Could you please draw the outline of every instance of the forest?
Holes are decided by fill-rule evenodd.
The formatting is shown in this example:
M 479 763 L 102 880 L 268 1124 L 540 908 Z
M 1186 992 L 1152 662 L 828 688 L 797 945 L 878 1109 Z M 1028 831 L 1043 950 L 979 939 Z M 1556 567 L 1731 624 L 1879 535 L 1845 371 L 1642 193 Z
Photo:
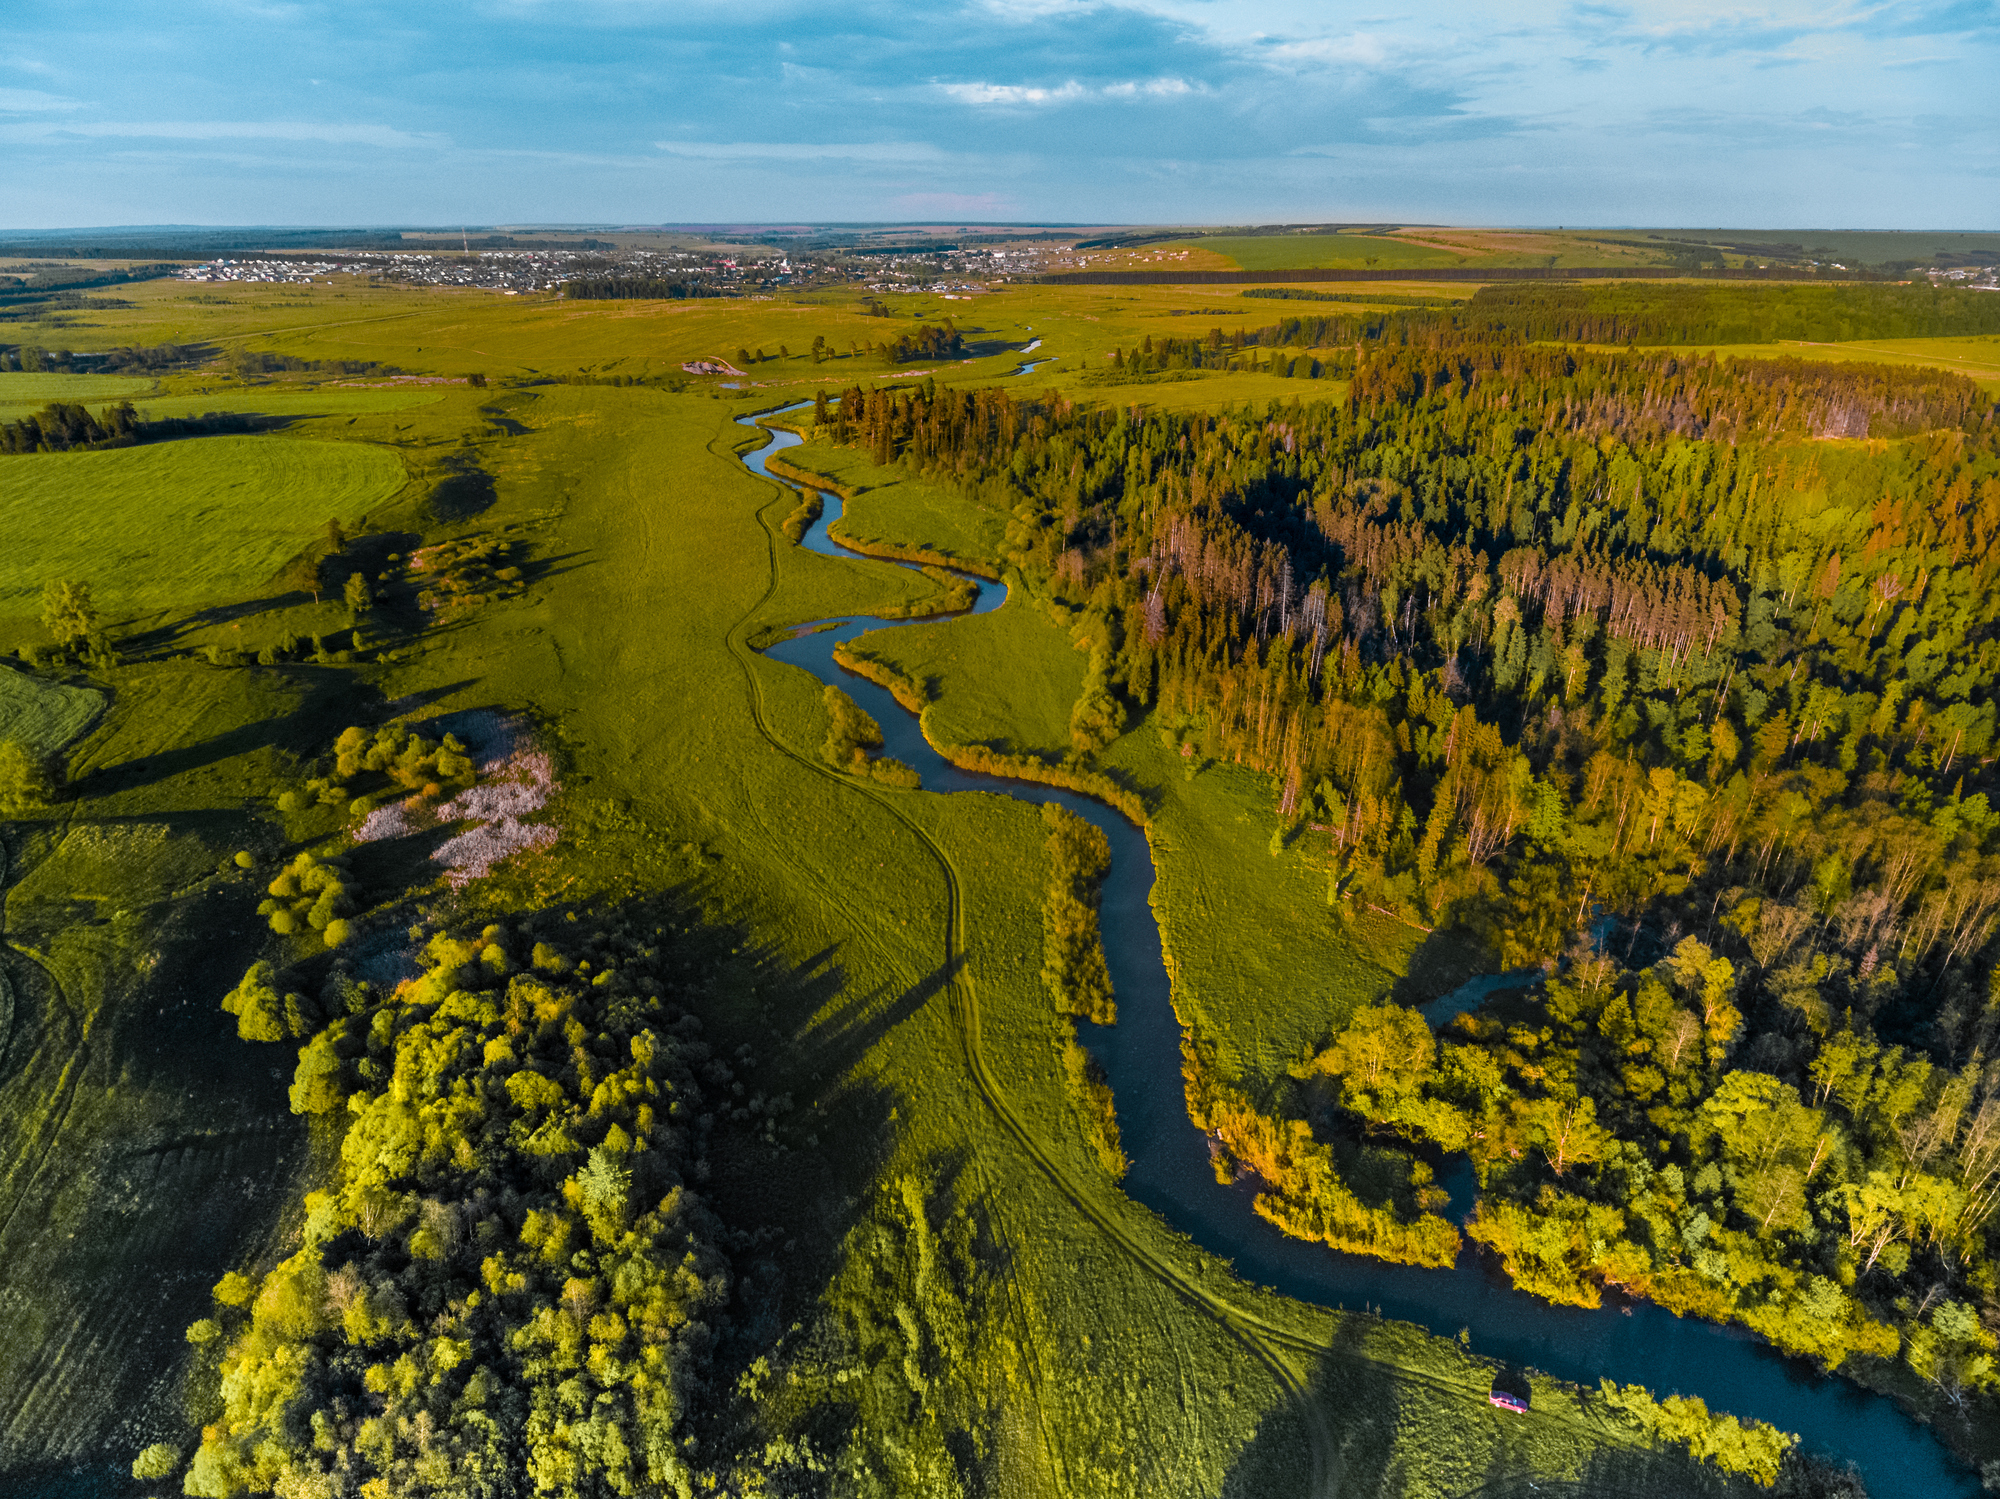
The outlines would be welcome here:
M 1347 343 L 1354 366 L 1345 400 L 1155 414 L 981 391 L 851 389 L 825 416 L 826 432 L 1011 510 L 1010 561 L 1078 614 L 1112 691 L 1199 756 L 1269 775 L 1278 855 L 1315 861 L 1340 919 L 1368 905 L 1426 931 L 1475 943 L 1518 977 L 1518 989 L 1441 1032 L 1397 1003 L 1364 1007 L 1258 1096 L 1217 1073 L 1198 1032 L 1185 1043 L 1190 1112 L 1264 1186 L 1257 1209 L 1291 1233 L 1416 1264 L 1448 1263 L 1459 1244 L 1434 1176 L 1450 1157 L 1470 1157 L 1481 1193 L 1468 1229 L 1521 1288 L 1562 1304 L 1596 1305 L 1611 1292 L 1750 1327 L 1783 1348 L 1957 1405 L 1994 1387 L 2000 1187 L 1999 811 L 1991 803 L 2000 554 L 2000 429 L 1991 400 L 1967 378 L 1931 370 L 1535 347 L 1525 340 L 1587 315 L 1587 298 L 1537 288 L 1503 294 L 1519 323 L 1490 339 L 1471 314 L 1338 315 L 1142 349 L 1144 360 L 1222 361 L 1260 345 Z M 1863 288 L 1861 317 L 1895 316 L 1902 288 Z M 1088 769 L 1100 742 L 1083 733 L 1071 764 Z M 1678 317 L 1671 294 L 1634 319 Z M 1735 289 L 1703 289 L 1713 317 Z
M 462 937 L 433 937 L 422 977 L 385 994 L 336 966 L 312 994 L 278 994 L 270 964 L 256 964 L 226 1001 L 251 1040 L 303 1039 L 290 1095 L 296 1113 L 348 1116 L 335 1180 L 307 1197 L 302 1248 L 257 1278 L 233 1271 L 214 1287 L 214 1314 L 189 1328 L 189 1341 L 208 1352 L 220 1386 L 184 1483 L 188 1495 L 436 1493 L 575 1496 L 690 1491 L 703 1455 L 694 1434 L 711 1352 L 727 1329 L 734 1280 L 723 1228 L 698 1192 L 717 1103 L 736 1074 L 699 1039 L 701 1024 L 674 1000 L 699 939 L 614 917 L 579 929 L 528 916 Z
M 1332 293 L 1293 288 L 1258 288 L 1243 293 L 1244 298 L 1367 303 L 1394 308 L 1283 325 L 1252 342 L 1350 345 L 1358 340 L 1409 344 L 1441 338 L 1493 343 L 1514 341 L 1659 346 L 1977 336 L 2000 332 L 2000 304 L 1992 297 L 1964 287 L 1926 284 L 1744 286 L 1678 283 L 1575 283 L 1505 283 L 1482 286 L 1466 301 L 1454 304 L 1413 296 Z

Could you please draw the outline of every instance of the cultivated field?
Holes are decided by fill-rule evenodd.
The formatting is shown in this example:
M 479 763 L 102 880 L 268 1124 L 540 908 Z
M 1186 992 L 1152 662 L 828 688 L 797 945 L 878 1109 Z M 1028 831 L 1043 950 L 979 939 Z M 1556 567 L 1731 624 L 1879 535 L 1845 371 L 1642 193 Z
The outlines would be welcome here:
M 102 606 L 133 611 L 193 606 L 239 598 L 265 581 L 331 520 L 352 523 L 399 492 L 405 480 L 403 464 L 391 453 L 375 447 L 228 435 L 88 453 L 19 455 L 5 459 L 0 473 L 9 501 L 0 514 L 0 613 L 24 614 L 46 578 L 89 580 Z
M 92 409 L 142 395 L 154 388 L 156 383 L 152 378 L 114 375 L 14 372 L 0 372 L 0 421 L 14 420 L 48 403 L 58 401 L 88 404 Z

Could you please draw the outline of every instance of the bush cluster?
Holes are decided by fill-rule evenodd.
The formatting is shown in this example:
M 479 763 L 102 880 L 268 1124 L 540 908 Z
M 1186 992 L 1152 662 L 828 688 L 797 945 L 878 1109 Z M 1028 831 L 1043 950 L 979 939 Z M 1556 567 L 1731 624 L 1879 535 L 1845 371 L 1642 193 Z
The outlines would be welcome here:
M 258 914 L 267 918 L 274 933 L 289 935 L 304 926 L 321 933 L 328 946 L 338 945 L 351 934 L 345 919 L 356 907 L 355 889 L 346 862 L 305 850 L 298 854 L 269 884 L 267 898 L 258 906 Z
M 704 1085 L 726 1089 L 734 1077 L 664 997 L 673 940 L 664 930 L 579 932 L 558 944 L 497 924 L 470 938 L 436 937 L 425 951 L 425 972 L 386 998 L 336 975 L 320 1008 L 332 1017 L 301 1052 L 291 1100 L 300 1113 L 351 1117 L 333 1183 L 308 1197 L 303 1247 L 260 1277 L 236 1277 L 198 1333 L 226 1341 L 220 1364 L 221 1416 L 208 1425 L 183 1481 L 188 1495 L 479 1495 L 486 1499 L 609 1499 L 610 1495 L 693 1493 L 706 1368 L 732 1291 L 719 1225 L 691 1184 L 708 1175 L 702 1149 L 711 1120 Z M 254 971 L 237 991 L 269 992 L 269 974 Z M 153 1473 L 172 1465 L 151 1448 L 141 1461 Z
M 870 752 L 881 749 L 883 740 L 878 723 L 842 690 L 829 684 L 824 690 L 823 701 L 829 715 L 829 727 L 821 748 L 822 759 L 840 770 L 903 789 L 913 789 L 920 783 L 917 771 L 893 757 L 873 757 Z
M 305 781 L 303 788 L 287 790 L 275 799 L 279 810 L 290 816 L 316 805 L 344 806 L 351 816 L 362 817 L 400 794 L 414 793 L 430 799 L 474 783 L 477 769 L 464 745 L 449 732 L 436 742 L 415 731 L 391 723 L 371 732 L 355 725 L 345 729 L 335 742 L 331 764 Z
M 494 599 L 518 594 L 526 587 L 521 568 L 513 563 L 514 543 L 497 537 L 475 536 L 420 549 L 409 557 L 410 571 L 424 576 L 426 584 L 418 594 L 418 606 L 427 612 L 460 612 L 478 607 Z

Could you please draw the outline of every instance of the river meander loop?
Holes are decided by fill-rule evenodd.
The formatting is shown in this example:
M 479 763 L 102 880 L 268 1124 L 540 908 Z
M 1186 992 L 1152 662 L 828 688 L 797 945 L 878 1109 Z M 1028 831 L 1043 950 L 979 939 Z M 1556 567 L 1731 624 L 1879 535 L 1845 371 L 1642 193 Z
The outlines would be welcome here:
M 1081 794 L 959 770 L 926 743 L 918 723 L 886 690 L 839 667 L 832 656 L 838 643 L 906 622 L 857 617 L 780 641 L 762 653 L 846 690 L 882 726 L 885 753 L 917 769 L 927 792 L 984 791 L 1039 804 L 1053 800 L 1103 830 L 1113 859 L 1101 892 L 1100 926 L 1120 1019 L 1112 1028 L 1078 1024 L 1079 1036 L 1103 1065 L 1113 1090 L 1121 1139 L 1130 1163 L 1123 1190 L 1204 1248 L 1231 1261 L 1236 1275 L 1320 1306 L 1366 1308 L 1449 1337 L 1469 1328 L 1474 1351 L 1585 1385 L 1604 1379 L 1702 1398 L 1712 1409 L 1764 1420 L 1799 1435 L 1806 1451 L 1857 1467 L 1873 1499 L 1941 1499 L 1978 1494 L 1979 1484 L 1928 1432 L 1893 1402 L 1777 1351 L 1747 1331 L 1677 1316 L 1650 1302 L 1622 1302 L 1597 1309 L 1562 1308 L 1515 1290 L 1475 1251 L 1467 1249 L 1449 1271 L 1398 1266 L 1287 1237 L 1252 1211 L 1256 1184 L 1220 1185 L 1213 1175 L 1207 1141 L 1185 1112 L 1180 1040 L 1158 927 L 1147 900 L 1155 875 L 1145 834 L 1111 809 Z M 1116 1226 L 1086 1206 L 997 1093 L 977 1053 L 976 1007 L 969 1024 L 968 1061 L 1002 1119 L 1087 1213 L 1132 1252 L 1231 1327 L 1298 1394 L 1300 1381 L 1279 1355 L 1295 1339 L 1182 1282 Z M 843 548 L 827 532 L 843 510 L 839 495 L 821 492 L 823 511 L 799 544 L 826 555 L 899 567 Z M 1339 1467 L 1318 1412 L 1307 1412 L 1314 1430 L 1316 1491 L 1332 1493 Z M 1471 1166 L 1460 1160 L 1441 1179 L 1461 1220 L 1473 1207 Z M 742 459 L 756 473 L 795 488 L 766 470 L 766 459 L 804 440 L 783 428 L 768 428 L 774 440 Z M 1434 1024 L 1467 1007 L 1496 983 L 1489 977 L 1431 1007 Z M 1007 603 L 1007 587 L 967 578 L 980 587 L 971 614 L 990 613 Z M 770 411 L 738 420 L 754 428 Z

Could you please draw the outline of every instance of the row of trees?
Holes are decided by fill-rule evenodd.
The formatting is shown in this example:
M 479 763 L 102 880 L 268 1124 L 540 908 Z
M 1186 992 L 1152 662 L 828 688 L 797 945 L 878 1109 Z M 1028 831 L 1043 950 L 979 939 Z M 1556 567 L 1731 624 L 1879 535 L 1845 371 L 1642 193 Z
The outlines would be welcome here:
M 1206 339 L 1146 336 L 1135 350 L 1113 349 L 1111 369 L 1127 377 L 1182 370 L 1259 368 L 1294 378 L 1341 378 L 1351 375 L 1355 364 L 1350 350 L 1328 350 L 1323 357 L 1274 355 L 1260 362 L 1245 351 L 1255 351 L 1269 334 L 1271 348 L 1304 342 L 1308 336 L 1303 320 L 1299 329 L 1287 328 L 1248 330 L 1240 328 L 1225 336 L 1219 328 L 1211 330 Z
M 140 425 L 131 403 L 104 408 L 94 417 L 79 403 L 52 402 L 36 413 L 0 425 L 0 453 L 17 454 L 121 446 L 134 442 Z
M 1462 303 L 1422 297 L 1327 292 L 1295 288 L 1258 288 L 1242 294 L 1250 298 L 1366 303 L 1395 310 L 1354 313 L 1339 321 L 1334 344 L 1363 340 L 1399 344 L 1457 341 L 1643 345 L 1714 345 L 1980 335 L 2000 331 L 2000 310 L 1991 297 L 1963 287 L 1924 283 L 1855 285 L 1745 285 L 1588 281 L 1485 285 Z
M 725 294 L 720 287 L 699 277 L 669 277 L 627 274 L 577 277 L 562 283 L 562 296 L 570 300 L 675 300 L 721 296 Z

